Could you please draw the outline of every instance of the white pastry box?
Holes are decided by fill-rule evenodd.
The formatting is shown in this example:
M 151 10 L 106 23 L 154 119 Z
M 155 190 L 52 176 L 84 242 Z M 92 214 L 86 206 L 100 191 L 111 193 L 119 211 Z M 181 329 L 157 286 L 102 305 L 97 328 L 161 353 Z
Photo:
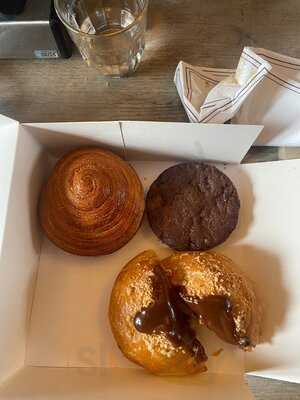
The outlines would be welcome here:
M 300 160 L 238 165 L 262 129 L 256 126 L 198 125 L 179 123 L 119 122 L 105 122 L 38 124 L 22 124 L 1 116 L 0 123 L 0 399 L 30 399 L 81 400 L 106 399 L 147 400 L 208 398 L 212 400 L 244 400 L 253 398 L 244 381 L 244 372 L 251 372 L 257 375 L 300 382 L 300 349 L 298 340 L 300 335 L 299 246 L 300 198 Z M 112 255 L 99 257 L 80 257 L 68 254 L 57 248 L 46 239 L 40 229 L 37 214 L 37 206 L 41 187 L 56 159 L 64 153 L 74 148 L 88 145 L 97 145 L 117 153 L 134 165 L 146 189 L 158 174 L 170 165 L 182 160 L 202 160 L 227 163 L 218 165 L 236 184 L 241 200 L 241 212 L 238 227 L 232 235 L 219 249 L 239 264 L 254 281 L 259 296 L 265 306 L 264 341 L 252 354 L 245 354 L 232 346 L 224 344 L 211 333 L 204 329 L 201 339 L 209 356 L 208 373 L 182 378 L 164 378 L 152 376 L 125 359 L 114 342 L 107 321 L 107 309 L 111 287 L 118 272 L 126 262 L 142 250 L 153 248 L 162 256 L 170 251 L 156 239 L 149 228 L 146 219 L 135 237 L 124 247 Z M 212 355 L 220 349 L 224 349 L 219 356 Z

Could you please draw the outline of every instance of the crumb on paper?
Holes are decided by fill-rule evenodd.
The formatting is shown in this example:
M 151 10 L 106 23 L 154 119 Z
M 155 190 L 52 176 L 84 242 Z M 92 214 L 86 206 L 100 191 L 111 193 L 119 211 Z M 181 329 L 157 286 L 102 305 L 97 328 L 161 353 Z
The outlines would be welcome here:
M 212 353 L 212 356 L 216 357 L 220 355 L 223 351 L 225 349 L 221 348 L 216 351 Z

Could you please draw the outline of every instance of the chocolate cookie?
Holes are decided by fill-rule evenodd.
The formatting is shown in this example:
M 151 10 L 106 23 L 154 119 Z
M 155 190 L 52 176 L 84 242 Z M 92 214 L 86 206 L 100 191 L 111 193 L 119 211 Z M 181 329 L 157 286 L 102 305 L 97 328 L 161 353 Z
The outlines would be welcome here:
M 230 179 L 223 173 L 213 166 L 196 162 L 189 162 L 176 165 L 164 171 L 152 184 L 147 194 L 146 207 L 149 223 L 153 231 L 160 240 L 172 248 L 180 251 L 187 250 L 208 250 L 225 241 L 237 225 L 240 205 L 239 198 L 236 189 Z

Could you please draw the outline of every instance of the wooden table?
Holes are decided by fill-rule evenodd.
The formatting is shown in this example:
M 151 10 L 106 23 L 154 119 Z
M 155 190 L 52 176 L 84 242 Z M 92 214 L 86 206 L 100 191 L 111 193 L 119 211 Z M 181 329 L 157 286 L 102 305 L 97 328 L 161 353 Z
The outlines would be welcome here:
M 147 50 L 142 64 L 134 76 L 124 79 L 105 79 L 84 64 L 78 55 L 69 60 L 43 61 L 0 61 L 0 112 L 23 122 L 117 120 L 188 121 L 173 84 L 173 77 L 176 66 L 179 60 L 201 65 L 230 68 L 235 66 L 243 47 L 247 45 L 264 47 L 296 57 L 300 57 L 300 0 L 150 0 L 149 25 L 147 36 Z M 247 379 L 257 399 L 267 399 L 290 400 L 300 399 L 300 385 L 286 383 L 256 378 Z M 266 152 L 262 149 L 259 154 L 273 159 L 277 157 L 277 151 L 273 149 Z M 258 156 L 256 150 L 247 161 Z

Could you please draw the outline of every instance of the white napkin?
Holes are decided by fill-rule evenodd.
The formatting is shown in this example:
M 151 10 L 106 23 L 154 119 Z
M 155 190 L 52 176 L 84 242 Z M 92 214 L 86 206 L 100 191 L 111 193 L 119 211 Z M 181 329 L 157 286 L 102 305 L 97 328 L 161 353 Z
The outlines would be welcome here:
M 241 56 L 236 70 L 209 68 L 189 65 L 183 62 L 179 62 L 175 75 L 175 84 L 184 107 L 191 122 L 212 123 L 224 123 L 230 120 L 237 124 L 249 124 L 264 125 L 264 129 L 256 141 L 255 145 L 286 146 L 300 146 L 300 60 L 282 55 L 263 49 L 245 47 Z

